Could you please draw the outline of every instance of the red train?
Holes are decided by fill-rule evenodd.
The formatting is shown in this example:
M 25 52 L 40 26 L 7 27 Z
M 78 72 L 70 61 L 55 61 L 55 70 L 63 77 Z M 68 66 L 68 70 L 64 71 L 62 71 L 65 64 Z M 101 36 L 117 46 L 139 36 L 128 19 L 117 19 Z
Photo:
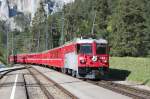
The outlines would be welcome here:
M 12 54 L 9 58 L 9 61 L 12 63 L 35 64 L 40 65 L 46 65 L 55 69 L 62 71 L 62 72 L 70 74 L 79 78 L 86 78 L 95 79 L 99 78 L 107 73 L 109 69 L 109 51 L 108 42 L 104 39 L 77 39 L 73 41 L 59 47 L 43 52 L 39 53 L 23 54 L 19 54 L 12 56 Z

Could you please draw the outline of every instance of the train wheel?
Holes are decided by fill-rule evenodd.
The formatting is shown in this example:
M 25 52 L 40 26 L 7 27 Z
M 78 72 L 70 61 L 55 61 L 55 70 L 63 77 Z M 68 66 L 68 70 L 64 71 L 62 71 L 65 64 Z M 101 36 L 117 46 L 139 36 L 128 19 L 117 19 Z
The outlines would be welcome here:
M 62 72 L 66 74 L 68 73 L 68 70 L 66 68 L 62 68 L 61 71 Z
M 64 73 L 64 68 L 61 68 L 61 72 Z
M 72 70 L 70 69 L 68 69 L 68 74 L 71 75 L 72 75 Z
M 67 75 L 68 73 L 68 69 L 67 68 L 63 69 L 66 71 L 64 71 Z
M 72 76 L 75 77 L 76 77 L 76 71 L 74 70 L 72 70 Z

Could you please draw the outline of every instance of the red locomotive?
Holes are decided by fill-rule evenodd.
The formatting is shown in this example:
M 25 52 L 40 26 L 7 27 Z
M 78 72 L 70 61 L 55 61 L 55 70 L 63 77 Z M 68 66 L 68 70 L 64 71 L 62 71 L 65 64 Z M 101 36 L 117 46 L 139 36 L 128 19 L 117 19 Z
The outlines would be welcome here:
M 70 74 L 79 78 L 86 78 L 95 79 L 99 78 L 107 73 L 109 69 L 109 53 L 108 42 L 104 39 L 77 39 L 73 41 L 59 47 L 43 52 L 39 53 L 25 54 L 19 54 L 12 56 L 12 54 L 9 58 L 9 60 L 12 64 L 14 61 L 14 63 L 33 64 L 42 65 L 46 65 L 49 67 L 62 71 L 62 72 Z

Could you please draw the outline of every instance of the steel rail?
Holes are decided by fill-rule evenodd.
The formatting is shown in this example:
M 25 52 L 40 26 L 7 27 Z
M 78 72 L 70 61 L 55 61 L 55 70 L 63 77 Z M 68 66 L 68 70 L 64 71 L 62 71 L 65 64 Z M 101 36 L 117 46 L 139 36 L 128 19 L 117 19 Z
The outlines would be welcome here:
M 38 69 L 32 68 L 36 71 L 46 79 L 54 84 L 54 86 L 55 86 L 65 93 L 66 94 L 72 98 L 70 99 L 80 99 L 74 95 L 67 90 L 61 86 L 56 82 L 49 78 L 39 71 L 37 70 Z
M 0 73 L 4 72 L 4 73 L 0 75 L 0 79 L 1 79 L 6 75 L 11 72 L 19 70 L 26 69 L 26 67 L 19 67 L 21 68 L 17 68 L 6 70 L 0 72 Z
M 142 94 L 150 97 L 150 91 L 146 90 L 133 87 L 129 85 L 125 85 L 117 83 L 111 82 L 107 82 L 110 84 L 115 85 L 113 86 L 118 86 L 122 88 L 125 88 L 133 92 L 134 90 L 134 92 Z
M 48 99 L 54 99 L 54 98 L 49 92 L 46 88 L 41 82 L 35 75 L 32 70 L 31 70 L 28 68 L 27 68 L 30 73 L 36 81 L 38 85 L 39 85 L 41 89 Z
M 23 78 L 24 82 L 25 91 L 27 99 L 29 99 L 29 95 L 26 82 L 25 75 L 26 74 L 23 74 Z
M 92 83 L 101 87 L 114 91 L 127 96 L 131 97 L 135 99 L 150 99 L 150 92 L 149 91 L 137 88 L 134 88 L 130 86 L 121 84 L 115 83 L 111 81 L 102 81 L 104 80 L 100 81 L 93 81 L 87 80 L 87 82 Z

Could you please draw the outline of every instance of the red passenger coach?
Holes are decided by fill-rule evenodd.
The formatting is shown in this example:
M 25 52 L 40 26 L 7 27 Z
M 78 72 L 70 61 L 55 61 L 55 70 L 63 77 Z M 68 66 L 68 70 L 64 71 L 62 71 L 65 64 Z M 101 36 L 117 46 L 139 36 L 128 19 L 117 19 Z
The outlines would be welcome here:
M 39 53 L 25 54 L 18 54 L 14 56 L 10 56 L 9 59 L 10 62 L 19 63 L 33 64 L 44 65 L 55 68 L 55 69 L 60 70 L 65 73 L 72 74 L 70 75 L 75 76 L 79 78 L 86 78 L 95 79 L 99 78 L 107 73 L 109 68 L 109 53 L 108 42 L 104 39 L 77 39 L 75 40 L 67 43 L 57 48 L 52 49 L 44 52 Z

